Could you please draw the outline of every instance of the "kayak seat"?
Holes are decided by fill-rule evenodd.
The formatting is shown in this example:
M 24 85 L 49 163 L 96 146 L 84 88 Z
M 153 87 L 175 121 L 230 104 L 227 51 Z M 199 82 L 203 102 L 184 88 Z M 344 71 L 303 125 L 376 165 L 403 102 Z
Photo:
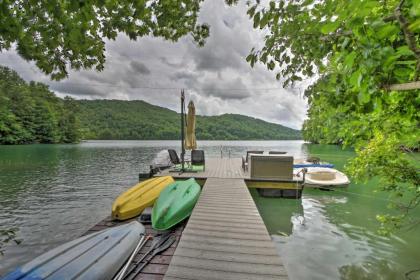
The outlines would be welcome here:
M 203 150 L 192 150 L 191 153 L 191 165 L 199 165 L 203 166 L 203 172 L 205 169 L 205 155 Z

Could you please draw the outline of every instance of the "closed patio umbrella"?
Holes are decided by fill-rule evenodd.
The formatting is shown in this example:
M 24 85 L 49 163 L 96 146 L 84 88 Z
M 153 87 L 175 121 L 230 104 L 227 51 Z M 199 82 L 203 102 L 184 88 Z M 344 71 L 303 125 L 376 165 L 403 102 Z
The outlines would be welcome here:
M 197 147 L 195 133 L 195 124 L 196 120 L 195 113 L 195 109 L 194 102 L 190 101 L 188 106 L 187 123 L 185 137 L 185 149 L 191 150 L 195 150 Z

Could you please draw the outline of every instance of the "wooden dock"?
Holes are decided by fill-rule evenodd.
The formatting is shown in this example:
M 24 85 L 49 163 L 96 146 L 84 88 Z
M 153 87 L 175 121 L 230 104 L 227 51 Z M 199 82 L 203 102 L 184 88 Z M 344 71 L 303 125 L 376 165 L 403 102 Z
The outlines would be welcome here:
M 287 273 L 248 189 L 251 180 L 248 173 L 242 170 L 242 162 L 240 158 L 212 158 L 206 160 L 206 168 L 204 172 L 186 172 L 182 173 L 165 170 L 154 176 L 172 176 L 176 179 L 194 178 L 204 184 L 200 197 L 189 219 L 176 226 L 174 229 L 177 240 L 169 249 L 153 259 L 134 280 L 142 279 L 157 280 L 164 279 L 171 280 L 182 279 L 186 280 L 201 279 L 207 280 L 226 279 L 253 279 L 288 279 Z M 131 219 L 123 222 L 113 221 L 109 217 L 99 223 L 84 234 L 86 234 L 135 220 Z M 285 187 L 296 186 L 302 181 L 298 178 L 293 178 L 293 180 L 285 183 Z M 134 259 L 138 261 L 150 246 L 150 240 Z M 149 225 L 145 225 L 147 234 L 157 234 Z M 270 182 L 258 182 L 259 185 L 266 183 L 272 187 Z
M 303 182 L 303 178 L 294 176 L 292 180 L 278 181 L 262 179 L 255 179 L 251 178 L 249 172 L 242 169 L 242 158 L 210 158 L 206 160 L 205 170 L 202 172 L 175 172 L 171 169 L 167 169 L 160 172 L 154 176 L 171 176 L 177 179 L 185 179 L 194 178 L 197 180 L 205 180 L 209 178 L 242 179 L 249 183 L 248 187 L 254 187 L 252 183 L 265 183 L 270 182 L 278 184 L 282 183 L 286 188 L 300 188 Z M 186 170 L 188 165 L 185 165 Z
M 165 170 L 157 175 L 160 176 L 169 175 L 179 179 L 186 178 L 204 179 L 211 178 L 231 178 L 244 179 L 249 177 L 248 173 L 243 171 L 242 166 L 242 158 L 210 158 L 206 159 L 205 170 L 202 172 L 172 172 L 172 170 Z M 185 166 L 187 169 L 187 164 Z
M 184 279 L 288 279 L 287 273 L 251 196 L 243 179 L 231 178 L 216 178 L 212 177 L 207 179 L 198 202 L 193 211 L 169 266 L 164 278 L 168 280 Z

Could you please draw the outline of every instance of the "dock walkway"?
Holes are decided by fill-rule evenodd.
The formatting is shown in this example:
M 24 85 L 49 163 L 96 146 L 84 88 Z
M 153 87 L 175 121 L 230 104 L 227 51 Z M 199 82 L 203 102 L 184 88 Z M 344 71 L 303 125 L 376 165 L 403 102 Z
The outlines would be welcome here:
M 168 280 L 183 279 L 264 279 L 288 279 L 287 273 L 251 196 L 243 179 L 231 177 L 241 177 L 238 173 L 232 172 L 223 176 L 223 171 L 229 170 L 226 165 L 218 169 L 222 174 L 211 174 L 216 177 L 208 176 L 202 192 L 179 242 L 164 278 Z

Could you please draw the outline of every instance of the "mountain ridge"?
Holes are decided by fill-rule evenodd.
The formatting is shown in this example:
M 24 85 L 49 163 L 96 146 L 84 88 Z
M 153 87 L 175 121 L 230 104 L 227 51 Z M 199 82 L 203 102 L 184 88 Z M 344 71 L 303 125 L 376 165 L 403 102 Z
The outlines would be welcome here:
M 129 140 L 171 140 L 179 138 L 180 130 L 179 125 L 180 119 L 180 114 L 170 109 L 148 103 L 142 100 L 136 100 L 128 101 L 112 99 L 97 99 L 95 100 L 75 100 L 79 108 L 80 121 L 83 133 L 85 139 L 120 140 L 124 139 Z M 286 126 L 269 122 L 256 118 L 239 114 L 233 114 L 225 113 L 225 114 L 214 116 L 197 115 L 196 122 L 196 135 L 198 140 L 293 140 L 302 139 L 301 132 Z

